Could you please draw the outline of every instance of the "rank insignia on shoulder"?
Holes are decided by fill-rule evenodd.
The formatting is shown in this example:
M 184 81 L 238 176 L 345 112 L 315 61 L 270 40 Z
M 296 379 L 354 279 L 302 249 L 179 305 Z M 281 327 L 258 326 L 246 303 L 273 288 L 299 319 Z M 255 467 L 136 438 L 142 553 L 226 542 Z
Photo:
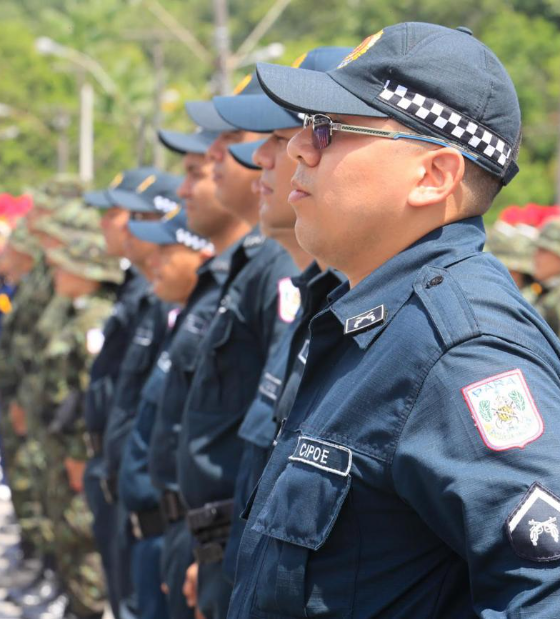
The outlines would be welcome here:
M 519 504 L 508 517 L 506 523 L 506 531 L 511 544 L 516 554 L 523 558 L 538 562 L 547 562 L 560 559 L 560 498 L 535 481 Z
M 517 369 L 492 376 L 462 388 L 462 394 L 468 406 L 477 429 L 485 445 L 492 450 L 501 451 L 513 448 L 523 448 L 540 437 L 544 430 L 544 425 L 521 370 Z
M 384 305 L 380 305 L 376 307 L 346 320 L 344 333 L 346 334 L 353 333 L 364 330 L 376 325 L 385 322 L 386 314 Z
M 295 451 L 289 458 L 290 461 L 298 461 L 329 472 L 342 476 L 348 476 L 352 463 L 352 451 L 345 447 L 305 436 L 299 436 Z
M 301 304 L 301 294 L 299 289 L 292 283 L 291 278 L 287 277 L 279 280 L 278 283 L 278 313 L 281 320 L 287 323 L 293 322 Z

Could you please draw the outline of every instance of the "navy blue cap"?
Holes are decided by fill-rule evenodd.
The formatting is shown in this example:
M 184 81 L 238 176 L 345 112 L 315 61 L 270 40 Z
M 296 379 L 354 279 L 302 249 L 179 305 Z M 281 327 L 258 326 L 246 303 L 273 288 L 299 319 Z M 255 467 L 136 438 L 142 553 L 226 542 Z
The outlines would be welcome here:
M 257 64 L 257 74 L 266 93 L 277 103 L 294 111 L 310 113 L 329 113 L 393 118 L 416 132 L 457 144 L 458 148 L 470 153 L 478 164 L 506 184 L 519 172 L 516 162 L 521 136 L 521 116 L 515 88 L 506 70 L 492 51 L 475 38 L 467 28 L 452 29 L 432 24 L 408 22 L 390 26 L 367 38 L 334 70 L 325 73 L 261 63 Z
M 186 213 L 183 208 L 178 208 L 166 214 L 161 220 L 149 221 L 137 221 L 131 220 L 128 224 L 129 229 L 134 236 L 141 240 L 150 242 L 159 245 L 167 245 L 180 244 L 195 251 L 199 251 L 203 250 L 212 251 L 214 246 L 206 239 L 192 232 L 188 227 Z
M 100 190 L 87 192 L 84 193 L 84 200 L 86 205 L 95 207 L 99 209 L 108 209 L 118 204 L 108 195 L 109 190 L 114 190 L 133 191 L 144 179 L 157 172 L 157 169 L 152 167 L 140 167 L 119 172 L 110 183 L 108 188 Z
M 296 128 L 302 125 L 302 118 L 295 113 L 287 110 L 273 102 L 266 94 L 260 94 L 248 95 L 242 98 L 217 96 L 213 98 L 215 108 L 225 121 L 238 128 L 244 130 L 263 133 L 268 133 L 278 129 Z M 324 72 L 335 69 L 338 65 L 353 49 L 348 47 L 319 47 L 298 58 L 290 67 Z
M 180 200 L 176 193 L 183 180 L 180 176 L 172 175 L 157 169 L 151 169 L 152 173 L 144 177 L 131 191 L 118 188 L 107 190 L 108 198 L 117 206 L 135 212 L 151 212 L 165 214 L 178 208 L 180 204 Z
M 158 135 L 160 142 L 169 149 L 180 154 L 192 153 L 197 154 L 205 154 L 210 146 L 218 136 L 220 132 L 213 132 L 205 130 L 201 130 L 190 134 L 185 134 L 178 132 L 160 129 Z
M 238 163 L 247 168 L 255 170 L 260 170 L 261 168 L 253 162 L 253 153 L 267 140 L 263 140 L 233 144 L 228 147 L 228 149 L 231 154 Z
M 218 113 L 214 105 L 213 101 L 189 101 L 185 104 L 187 112 L 193 121 L 199 126 L 206 130 L 215 132 L 234 131 L 238 130 L 238 128 L 226 122 Z M 244 96 L 258 94 L 262 94 L 262 89 L 256 77 L 255 73 L 245 77 L 234 89 L 234 94 L 226 98 L 235 98 L 239 96 Z

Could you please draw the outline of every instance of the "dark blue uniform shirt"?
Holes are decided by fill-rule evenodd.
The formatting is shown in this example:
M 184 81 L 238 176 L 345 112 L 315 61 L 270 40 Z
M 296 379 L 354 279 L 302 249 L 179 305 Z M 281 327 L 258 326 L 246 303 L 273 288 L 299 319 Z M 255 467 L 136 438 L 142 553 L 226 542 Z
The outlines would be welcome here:
M 520 294 L 504 267 L 492 255 L 481 252 L 485 238 L 481 218 L 472 218 L 437 229 L 377 269 L 350 291 L 344 284 L 330 296 L 331 304 L 310 321 L 311 338 L 307 362 L 296 400 L 261 479 L 242 540 L 230 616 L 239 617 L 559 617 L 560 545 L 557 525 L 560 521 L 560 360 L 560 341 Z
M 156 359 L 168 326 L 168 319 L 171 306 L 159 300 L 149 288 L 144 292 L 139 307 L 139 317 L 132 337 L 121 365 L 105 433 L 103 454 L 107 473 L 109 480 L 117 475 L 120 464 L 124 442 L 132 427 L 144 384 Z
M 104 341 L 102 349 L 92 364 L 90 375 L 90 383 L 86 397 L 85 418 L 87 430 L 91 432 L 103 433 L 106 423 L 119 372 L 127 347 L 134 332 L 140 302 L 150 285 L 140 273 L 132 267 L 126 271 L 125 280 L 118 290 L 116 302 L 111 315 L 106 322 L 104 330 Z
M 195 372 L 183 414 L 178 454 L 178 478 L 181 492 L 189 509 L 200 507 L 207 503 L 232 498 L 242 445 L 237 430 L 256 392 L 261 374 L 269 351 L 288 324 L 281 318 L 282 310 L 279 306 L 279 283 L 299 272 L 291 258 L 277 243 L 263 237 L 256 228 L 239 242 L 232 256 L 230 272 L 223 289 L 220 305 L 201 345 Z
M 301 307 L 294 322 L 288 327 L 271 353 L 261 377 L 256 397 L 250 407 L 240 427 L 238 434 L 244 440 L 243 451 L 235 487 L 232 531 L 226 548 L 223 570 L 233 583 L 238 550 L 245 523 L 239 516 L 242 512 L 266 465 L 274 439 L 278 432 L 279 426 L 288 414 L 294 401 L 306 361 L 306 354 L 309 343 L 308 323 L 327 301 L 327 295 L 345 279 L 342 275 L 331 270 L 321 271 L 316 263 L 312 263 L 301 275 L 292 278 L 293 283 L 299 288 L 301 297 Z
M 141 512 L 153 510 L 158 508 L 161 494 L 152 484 L 148 470 L 148 451 L 158 409 L 158 404 L 163 396 L 170 367 L 170 348 L 180 330 L 186 315 L 185 308 L 181 312 L 177 311 L 177 316 L 174 324 L 169 327 L 161 344 L 160 351 L 156 362 L 153 366 L 142 390 L 132 428 L 125 442 L 119 473 L 119 496 L 128 510 L 132 512 Z
M 149 471 L 153 484 L 161 490 L 178 491 L 177 474 L 177 453 L 178 439 L 181 427 L 181 417 L 196 364 L 200 344 L 215 314 L 220 299 L 221 289 L 228 275 L 233 247 L 223 252 L 220 256 L 210 259 L 198 271 L 198 282 L 187 303 L 185 319 L 178 330 L 169 349 L 169 369 L 167 373 L 165 386 L 161 395 L 149 449 Z

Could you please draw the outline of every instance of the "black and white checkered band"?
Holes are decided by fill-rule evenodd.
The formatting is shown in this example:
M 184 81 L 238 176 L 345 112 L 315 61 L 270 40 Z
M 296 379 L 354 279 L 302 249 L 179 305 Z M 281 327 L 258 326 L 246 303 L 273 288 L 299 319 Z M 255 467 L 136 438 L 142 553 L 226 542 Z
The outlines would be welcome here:
M 428 98 L 392 80 L 387 80 L 384 90 L 377 96 L 391 105 L 436 127 L 443 133 L 448 135 L 452 141 L 464 146 L 475 154 L 480 154 L 491 160 L 503 168 L 508 164 L 512 149 L 504 140 L 476 122 L 448 107 L 434 99 Z

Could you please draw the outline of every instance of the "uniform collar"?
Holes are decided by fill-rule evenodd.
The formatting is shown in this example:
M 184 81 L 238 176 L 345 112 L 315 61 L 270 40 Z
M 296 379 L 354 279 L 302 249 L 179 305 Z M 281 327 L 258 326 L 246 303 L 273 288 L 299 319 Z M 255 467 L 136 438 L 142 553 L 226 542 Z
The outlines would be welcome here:
M 368 320 L 362 323 L 365 329 L 346 334 L 346 338 L 353 338 L 362 349 L 367 349 L 382 327 L 388 324 L 411 295 L 420 271 L 423 267 L 447 267 L 470 255 L 481 252 L 485 241 L 485 234 L 482 218 L 477 216 L 449 224 L 434 230 L 382 265 L 363 280 L 354 288 L 350 290 L 347 282 L 338 288 L 328 297 L 332 304 L 330 310 L 345 328 L 349 319 L 383 306 L 385 311 L 385 319 L 367 329 Z M 376 317 L 381 313 L 378 309 Z
M 202 265 L 197 271 L 199 278 L 204 277 L 211 276 L 217 283 L 222 284 L 227 278 L 229 274 L 231 263 L 231 259 L 234 252 L 238 246 L 238 243 L 234 243 L 223 251 L 222 253 L 207 260 Z
M 329 293 L 340 284 L 345 281 L 344 276 L 332 269 L 327 268 L 324 272 L 314 260 L 301 274 L 292 278 L 293 284 L 300 289 L 301 297 L 301 306 L 305 314 L 318 307 L 318 305 L 325 302 Z

